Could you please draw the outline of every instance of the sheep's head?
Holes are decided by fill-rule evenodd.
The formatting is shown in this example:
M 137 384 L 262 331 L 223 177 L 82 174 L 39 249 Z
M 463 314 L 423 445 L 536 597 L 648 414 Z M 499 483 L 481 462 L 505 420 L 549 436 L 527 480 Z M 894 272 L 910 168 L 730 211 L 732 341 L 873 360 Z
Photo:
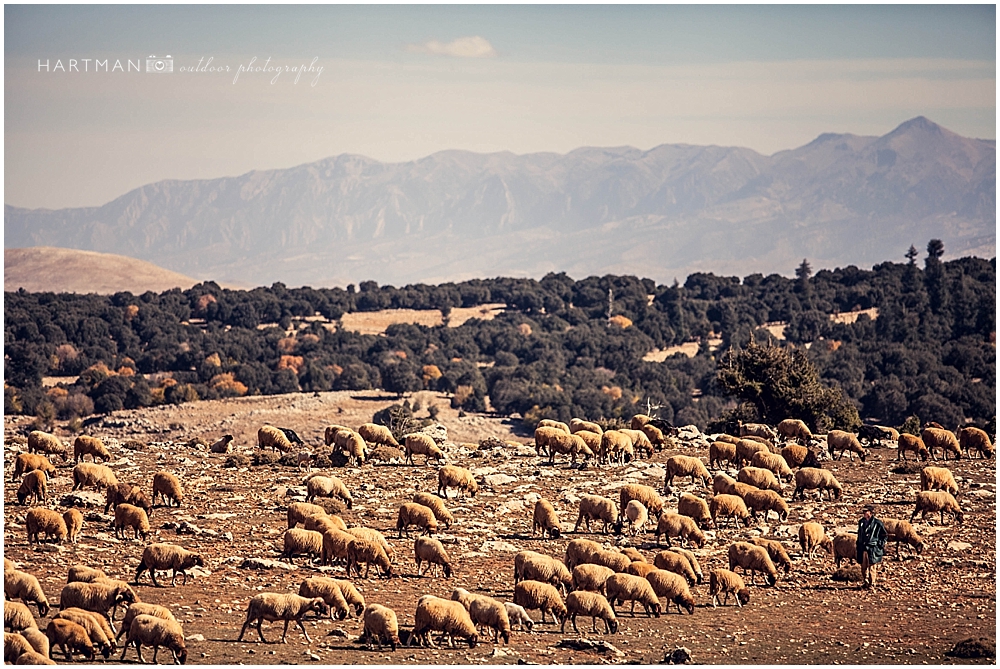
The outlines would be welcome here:
M 339 620 L 343 620 L 347 617 L 349 612 L 347 608 L 338 608 L 336 612 L 336 618 Z
M 467 638 L 468 644 L 470 649 L 474 649 L 478 642 L 478 634 L 473 634 Z
M 618 632 L 619 625 L 617 619 L 611 618 L 613 619 L 607 620 L 608 627 L 611 633 L 614 634 Z M 531 630 L 531 627 L 528 627 L 529 631 Z
M 777 575 L 775 574 L 768 574 L 767 577 L 767 581 L 769 585 L 774 586 L 776 585 L 777 579 Z
M 40 617 L 46 617 L 50 610 L 50 606 L 49 606 L 48 602 L 43 601 L 41 602 L 37 602 L 37 609 L 38 607 Z
M 100 645 L 100 651 L 103 657 L 107 659 L 110 657 L 112 650 L 111 644 L 109 642 L 105 642 Z
M 320 616 L 327 616 L 329 613 L 329 607 L 322 598 L 316 597 L 311 600 L 306 610 L 307 611 L 315 611 Z
M 178 664 L 185 664 L 187 657 L 187 649 L 182 644 L 182 647 L 174 653 L 175 662 Z
M 450 566 L 451 565 L 445 564 L 443 566 L 443 570 L 445 578 L 451 578 L 452 574 L 452 570 Z
M 859 455 L 861 462 L 865 462 L 865 461 L 867 457 L 868 453 L 865 449 L 861 449 L 861 451 Z
M 654 617 L 659 618 L 661 613 L 661 606 L 658 602 L 653 604 L 648 605 L 648 609 L 647 610 L 653 613 Z
M 750 593 L 748 588 L 744 587 L 737 592 L 736 595 L 742 606 L 749 603 L 750 599 Z

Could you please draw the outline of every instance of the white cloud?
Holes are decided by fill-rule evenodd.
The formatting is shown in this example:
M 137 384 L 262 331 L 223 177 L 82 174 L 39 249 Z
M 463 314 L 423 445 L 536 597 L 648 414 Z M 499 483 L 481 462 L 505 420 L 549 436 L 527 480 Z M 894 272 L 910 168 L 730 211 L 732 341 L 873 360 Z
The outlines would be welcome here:
M 434 39 L 421 44 L 412 44 L 407 46 L 408 51 L 413 52 L 464 58 L 487 58 L 494 57 L 498 54 L 488 40 L 479 36 L 459 37 L 448 44 Z

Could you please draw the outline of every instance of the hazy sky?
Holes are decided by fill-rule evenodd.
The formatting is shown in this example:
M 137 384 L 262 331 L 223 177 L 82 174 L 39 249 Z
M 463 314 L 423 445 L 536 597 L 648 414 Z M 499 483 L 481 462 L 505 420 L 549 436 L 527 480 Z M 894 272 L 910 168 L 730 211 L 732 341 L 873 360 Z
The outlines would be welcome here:
M 966 136 L 996 138 L 996 6 L 209 6 L 9 6 L 5 7 L 5 203 L 18 206 L 54 208 L 102 204 L 142 184 L 165 179 L 211 178 L 299 164 L 342 153 L 357 153 L 388 161 L 407 161 L 444 149 L 563 153 L 581 146 L 630 145 L 645 149 L 664 143 L 740 145 L 768 154 L 807 143 L 825 131 L 880 135 L 919 114 Z M 171 73 L 145 72 L 151 54 L 174 65 Z M 190 72 L 199 62 L 222 71 Z M 268 72 L 241 71 L 252 63 Z

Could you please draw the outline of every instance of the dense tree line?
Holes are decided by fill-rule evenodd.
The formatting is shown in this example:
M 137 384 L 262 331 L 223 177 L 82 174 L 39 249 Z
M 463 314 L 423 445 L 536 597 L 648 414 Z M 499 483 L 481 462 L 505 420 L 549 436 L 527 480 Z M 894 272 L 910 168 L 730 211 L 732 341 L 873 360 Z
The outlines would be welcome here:
M 281 283 L 248 291 L 228 290 L 208 281 L 183 291 L 108 296 L 18 292 L 5 294 L 5 412 L 65 418 L 161 403 L 253 394 L 381 388 L 398 394 L 426 388 L 453 393 L 453 405 L 469 410 L 484 411 L 487 397 L 496 411 L 536 420 L 542 417 L 622 418 L 653 404 L 666 421 L 704 425 L 735 409 L 738 393 L 718 371 L 727 353 L 770 338 L 761 324 L 784 320 L 786 341 L 771 344 L 795 348 L 795 356 L 814 367 L 818 382 L 843 394 L 862 417 L 898 425 L 911 415 L 953 426 L 970 420 L 984 424 L 995 412 L 995 262 L 970 257 L 943 263 L 943 245 L 932 239 L 922 268 L 912 247 L 905 263 L 884 262 L 867 271 L 852 266 L 814 273 L 805 260 L 791 279 L 776 274 L 729 277 L 696 272 L 682 284 L 664 285 L 630 276 L 590 277 L 577 281 L 560 272 L 538 280 L 503 278 L 397 288 L 368 282 L 342 289 L 288 288 Z M 457 328 L 394 324 L 383 336 L 363 335 L 324 327 L 347 312 L 393 308 L 450 309 L 504 303 L 508 308 L 494 320 L 473 319 Z M 642 361 L 648 351 L 690 341 L 702 341 L 697 357 L 678 354 L 661 363 Z M 876 320 L 862 316 L 852 325 L 832 322 L 829 314 L 878 307 Z M 43 391 L 40 380 L 47 375 L 78 377 L 74 383 Z M 722 347 L 713 355 L 706 344 L 712 334 L 722 338 Z

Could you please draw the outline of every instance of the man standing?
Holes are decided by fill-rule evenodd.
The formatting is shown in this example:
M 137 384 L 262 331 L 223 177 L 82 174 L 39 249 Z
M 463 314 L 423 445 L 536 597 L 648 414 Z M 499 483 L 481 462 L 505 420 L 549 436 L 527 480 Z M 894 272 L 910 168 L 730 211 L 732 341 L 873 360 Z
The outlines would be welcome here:
M 875 507 L 871 504 L 864 506 L 863 517 L 859 520 L 856 545 L 857 551 L 857 560 L 862 569 L 863 587 L 874 587 L 877 579 L 877 568 L 883 557 L 887 538 L 887 532 L 884 525 L 875 515 Z

